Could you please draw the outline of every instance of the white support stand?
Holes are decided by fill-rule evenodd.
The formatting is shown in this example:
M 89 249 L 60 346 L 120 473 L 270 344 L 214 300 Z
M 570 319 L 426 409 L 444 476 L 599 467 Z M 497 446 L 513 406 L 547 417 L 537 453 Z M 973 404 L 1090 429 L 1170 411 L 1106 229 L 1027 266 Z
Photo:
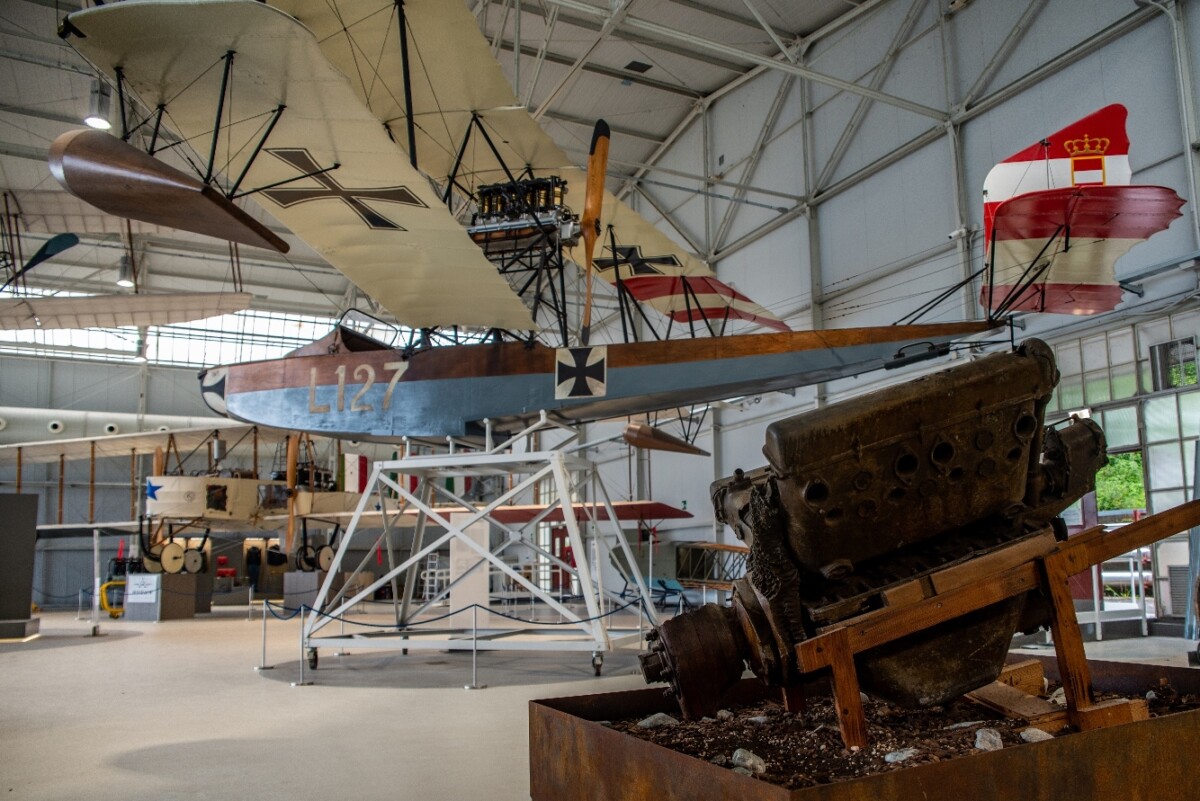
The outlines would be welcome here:
M 524 453 L 457 452 L 374 463 L 369 483 L 338 546 L 335 557 L 302 629 L 310 664 L 315 664 L 318 647 L 459 650 L 590 650 L 598 676 L 605 651 L 640 642 L 643 610 L 652 626 L 658 623 L 649 591 L 618 522 L 617 515 L 594 463 L 564 449 Z M 483 578 L 485 588 L 490 570 L 504 575 L 511 586 L 519 586 L 558 615 L 564 625 L 530 625 L 493 615 L 479 616 L 481 627 L 461 627 L 449 622 L 436 629 L 418 625 L 421 617 L 458 587 Z M 605 591 L 599 575 L 613 555 L 608 542 L 616 542 L 632 572 L 625 577 L 642 601 L 637 627 L 611 629 L 603 615 Z M 505 553 L 523 548 L 577 580 L 586 612 L 581 614 L 502 558 Z M 394 630 L 376 628 L 352 634 L 316 636 L 331 622 L 344 620 L 380 587 L 403 585 L 399 597 L 393 592 Z M 366 513 L 379 510 L 383 529 L 371 549 L 383 544 L 388 550 L 388 570 L 365 586 L 354 579 L 367 567 L 367 560 L 356 566 L 343 564 Z M 441 590 L 428 597 L 416 592 L 420 572 L 430 555 L 452 541 L 458 554 L 473 557 Z M 545 509 L 524 526 L 506 525 L 495 518 L 495 512 L 544 481 L 552 482 L 553 490 Z M 506 477 L 512 485 L 496 499 L 473 504 L 445 489 L 445 477 Z M 560 507 L 577 566 L 571 565 L 537 544 L 537 527 Z M 606 535 L 599 532 L 600 521 L 588 519 L 586 537 L 578 519 L 576 492 L 592 486 L 613 530 Z M 405 559 L 395 560 L 391 548 L 402 513 L 416 514 L 413 542 Z M 492 548 L 477 535 L 481 521 L 501 532 L 504 540 Z M 418 478 L 413 490 L 390 477 L 399 473 Z M 458 614 L 473 610 L 475 598 L 450 606 Z M 343 572 L 348 573 L 340 591 L 332 590 Z M 609 591 L 612 600 L 621 603 L 618 593 Z M 487 600 L 478 606 L 488 613 Z M 443 530 L 431 538 L 434 527 Z

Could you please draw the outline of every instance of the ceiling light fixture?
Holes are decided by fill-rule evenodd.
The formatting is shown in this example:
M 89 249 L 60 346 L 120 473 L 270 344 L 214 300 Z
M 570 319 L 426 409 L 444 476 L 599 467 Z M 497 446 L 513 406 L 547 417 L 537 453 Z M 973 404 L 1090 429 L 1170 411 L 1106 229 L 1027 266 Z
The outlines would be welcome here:
M 118 263 L 118 277 L 116 281 L 117 286 L 128 288 L 135 286 L 131 262 L 128 255 L 122 255 Z
M 100 130 L 109 130 L 111 126 L 110 120 L 111 94 L 108 86 L 97 78 L 93 82 L 90 94 L 88 115 L 84 118 L 85 125 Z

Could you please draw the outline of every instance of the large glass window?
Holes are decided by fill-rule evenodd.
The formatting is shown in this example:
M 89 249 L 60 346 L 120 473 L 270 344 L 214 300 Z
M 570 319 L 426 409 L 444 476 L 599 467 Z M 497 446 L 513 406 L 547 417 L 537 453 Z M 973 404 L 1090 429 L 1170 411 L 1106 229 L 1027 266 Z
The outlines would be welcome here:
M 178 366 L 200 366 L 277 358 L 328 333 L 336 322 L 335 318 L 252 310 L 185 323 L 148 327 L 144 343 L 136 327 L 74 329 L 25 329 L 0 331 L 0 353 L 112 361 L 136 361 L 142 358 L 154 363 Z M 71 293 L 57 292 L 56 297 L 71 297 Z M 0 297 L 14 297 L 10 292 L 4 292 Z

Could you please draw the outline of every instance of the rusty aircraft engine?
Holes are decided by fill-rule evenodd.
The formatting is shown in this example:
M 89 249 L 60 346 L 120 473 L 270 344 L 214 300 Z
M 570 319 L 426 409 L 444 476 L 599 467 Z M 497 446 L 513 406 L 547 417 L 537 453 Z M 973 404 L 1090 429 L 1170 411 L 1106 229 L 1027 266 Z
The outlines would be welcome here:
M 668 681 L 687 719 L 714 713 L 724 691 L 738 680 L 747 664 L 763 682 L 786 689 L 800 684 L 794 646 L 825 628 L 886 606 L 890 592 L 918 590 L 940 572 L 1039 536 L 1065 538 L 1066 530 L 1058 514 L 1094 487 L 1095 472 L 1107 462 L 1104 432 L 1090 420 L 1073 419 L 1063 427 L 1044 427 L 1044 411 L 1059 377 L 1050 346 L 1030 339 L 1012 353 L 993 354 L 914 381 L 771 424 L 766 434 L 767 467 L 720 480 L 711 485 L 715 513 L 750 546 L 749 573 L 735 584 L 731 607 L 709 605 L 669 620 L 650 633 L 651 650 L 640 657 L 646 682 Z M 910 709 L 940 704 L 996 679 L 1015 632 L 1035 630 L 1049 619 L 1044 599 L 1029 591 L 861 654 L 854 660 L 864 690 Z

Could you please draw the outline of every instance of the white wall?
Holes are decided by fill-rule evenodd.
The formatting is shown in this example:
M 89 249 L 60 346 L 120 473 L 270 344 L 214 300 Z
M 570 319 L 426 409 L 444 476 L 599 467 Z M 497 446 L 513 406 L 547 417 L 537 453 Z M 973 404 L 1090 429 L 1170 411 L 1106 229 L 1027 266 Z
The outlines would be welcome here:
M 811 283 L 827 298 L 817 316 L 825 327 L 888 325 L 982 264 L 982 236 L 973 236 L 967 263 L 947 236 L 964 222 L 978 231 L 982 228 L 981 182 L 993 164 L 1076 119 L 1111 102 L 1128 106 L 1134 182 L 1169 186 L 1189 201 L 1181 218 L 1118 263 L 1119 278 L 1199 250 L 1194 225 L 1170 28 L 1161 13 L 1136 7 L 1130 0 L 1048 0 L 989 80 L 979 81 L 1029 4 L 976 2 L 944 18 L 945 1 L 916 1 L 916 19 L 879 91 L 956 114 L 959 175 L 955 172 L 956 141 L 936 118 L 873 101 L 837 164 L 828 163 L 861 101 L 858 96 L 818 83 L 792 83 L 753 176 L 741 174 L 784 76 L 771 70 L 715 101 L 678 139 L 660 164 L 693 174 L 704 173 L 814 200 L 815 224 L 802 214 L 716 261 L 717 273 L 800 328 L 813 324 Z M 802 391 L 794 398 L 771 395 L 740 410 L 723 410 L 711 460 L 691 466 L 655 457 L 651 478 L 656 498 L 678 502 L 718 477 L 764 464 L 761 451 L 766 424 L 805 408 L 818 393 L 823 399 L 854 395 L 940 366 L 924 364 L 903 372 L 864 376 Z M 911 8 L 911 0 L 894 0 L 806 50 L 802 64 L 821 73 L 868 86 Z M 731 202 L 652 187 L 644 189 L 702 253 L 718 254 L 778 217 L 779 212 L 747 205 L 735 208 L 724 239 L 713 241 Z M 1194 271 L 1184 269 L 1145 282 L 1146 298 L 1126 297 L 1138 314 L 1148 314 L 1198 288 Z M 946 321 L 977 317 L 976 289 L 958 294 L 925 320 Z M 1047 331 L 1063 337 L 1073 321 L 1060 315 L 1027 318 L 1026 335 Z M 1191 62 L 1200 64 L 1200 10 L 1184 3 Z M 1054 69 L 1042 69 L 1073 48 L 1092 51 Z M 751 191 L 748 200 L 786 207 L 791 202 Z M 678 530 L 680 539 L 695 538 L 702 526 Z M 1129 20 L 1132 27 L 1116 36 L 1109 33 Z M 806 94 L 812 134 L 806 139 Z M 890 153 L 904 154 L 888 165 Z

